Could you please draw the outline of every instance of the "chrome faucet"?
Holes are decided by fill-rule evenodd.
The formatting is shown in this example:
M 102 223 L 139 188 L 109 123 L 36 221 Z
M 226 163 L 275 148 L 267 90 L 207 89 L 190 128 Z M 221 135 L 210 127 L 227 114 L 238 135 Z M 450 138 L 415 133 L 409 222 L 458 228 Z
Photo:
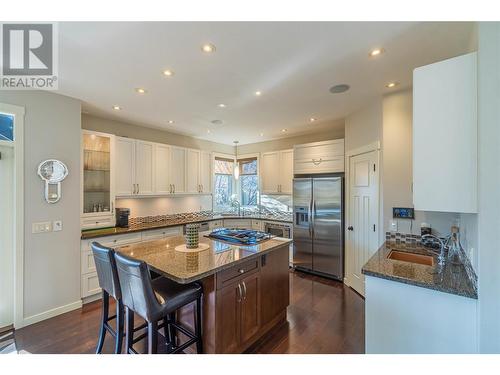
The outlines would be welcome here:
M 237 206 L 238 212 L 238 216 L 242 216 L 241 213 L 241 206 L 240 202 L 236 199 L 233 199 L 232 202 L 232 207 Z
M 440 266 L 444 266 L 445 260 L 445 251 L 446 247 L 445 244 L 442 239 L 434 235 L 430 234 L 426 234 L 421 236 L 422 239 L 428 238 L 432 238 L 438 241 L 440 245 L 440 252 L 438 256 L 438 265 Z

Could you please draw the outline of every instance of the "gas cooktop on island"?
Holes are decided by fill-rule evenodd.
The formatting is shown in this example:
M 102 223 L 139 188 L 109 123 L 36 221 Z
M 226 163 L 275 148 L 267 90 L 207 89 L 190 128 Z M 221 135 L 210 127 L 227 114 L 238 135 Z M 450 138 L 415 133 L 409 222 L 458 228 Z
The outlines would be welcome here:
M 254 230 L 240 229 L 234 229 L 220 228 L 215 230 L 206 236 L 209 238 L 220 240 L 236 244 L 245 245 L 253 245 L 258 244 L 267 240 L 273 237 L 271 234 L 259 231 Z

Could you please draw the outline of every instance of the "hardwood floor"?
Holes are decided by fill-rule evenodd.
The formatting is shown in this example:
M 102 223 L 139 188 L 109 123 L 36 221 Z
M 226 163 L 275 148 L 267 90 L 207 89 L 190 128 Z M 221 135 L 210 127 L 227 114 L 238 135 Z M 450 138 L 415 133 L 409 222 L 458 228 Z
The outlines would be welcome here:
M 262 341 L 250 348 L 247 353 L 272 354 L 292 353 L 296 354 L 331 353 L 364 353 L 364 299 L 352 290 L 339 282 L 299 272 L 290 272 L 291 291 L 288 312 L 288 323 L 276 329 Z M 98 334 L 100 314 L 100 300 L 86 305 L 82 308 L 15 331 L 15 338 L 18 350 L 25 350 L 32 353 L 94 353 Z M 113 339 L 107 334 L 103 353 L 113 353 Z M 115 309 L 113 304 L 110 308 Z

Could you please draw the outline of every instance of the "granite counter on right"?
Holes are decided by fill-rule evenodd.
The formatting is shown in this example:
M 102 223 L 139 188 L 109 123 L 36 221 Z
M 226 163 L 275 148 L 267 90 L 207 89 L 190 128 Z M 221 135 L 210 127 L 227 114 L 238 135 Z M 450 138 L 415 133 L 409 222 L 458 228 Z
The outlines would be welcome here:
M 478 342 L 476 325 L 477 305 L 477 278 L 466 255 L 463 255 L 458 263 L 445 262 L 444 266 L 438 266 L 437 255 L 418 243 L 397 243 L 387 240 L 362 268 L 362 272 L 365 276 L 365 339 L 366 353 L 478 353 Z M 432 257 L 429 265 L 406 261 L 391 259 L 389 255 L 395 251 L 403 254 L 402 259 L 411 259 L 414 255 Z

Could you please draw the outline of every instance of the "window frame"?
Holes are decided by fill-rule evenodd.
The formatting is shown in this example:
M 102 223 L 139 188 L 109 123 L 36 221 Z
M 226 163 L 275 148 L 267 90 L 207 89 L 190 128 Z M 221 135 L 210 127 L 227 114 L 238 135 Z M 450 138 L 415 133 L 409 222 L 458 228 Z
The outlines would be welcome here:
M 213 189 L 212 208 L 215 212 L 216 207 L 215 176 L 215 158 L 221 158 L 232 159 L 235 163 L 239 160 L 253 158 L 257 159 L 257 168 L 258 188 L 258 192 L 256 208 L 260 206 L 261 188 L 260 158 L 260 153 L 238 154 L 236 160 L 236 155 L 232 155 L 220 153 L 213 153 L 212 159 L 213 171 Z M 241 174 L 238 180 L 234 179 L 234 173 L 232 179 L 232 190 L 237 196 L 238 201 L 241 203 L 242 202 L 241 179 Z

